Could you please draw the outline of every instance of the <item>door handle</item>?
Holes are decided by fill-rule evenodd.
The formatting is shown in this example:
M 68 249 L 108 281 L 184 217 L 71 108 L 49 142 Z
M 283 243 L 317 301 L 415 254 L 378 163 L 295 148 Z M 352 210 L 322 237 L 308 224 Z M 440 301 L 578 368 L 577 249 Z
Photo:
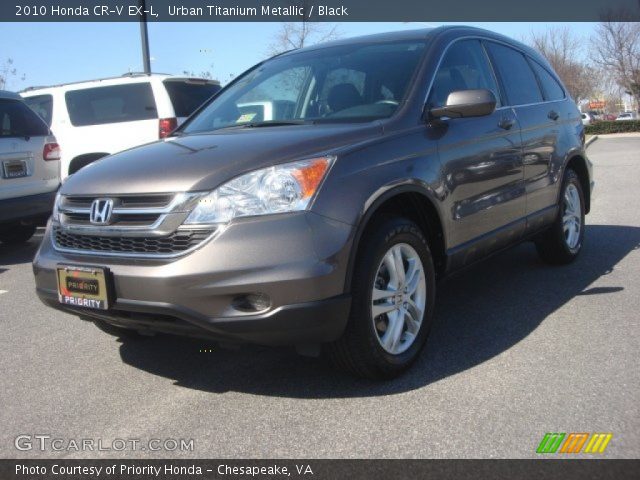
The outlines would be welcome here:
M 515 120 L 510 118 L 502 118 L 498 124 L 499 127 L 505 130 L 510 130 L 513 126 L 515 124 Z
M 559 114 L 556 111 L 552 110 L 548 113 L 548 118 L 549 118 L 555 121 L 559 118 Z

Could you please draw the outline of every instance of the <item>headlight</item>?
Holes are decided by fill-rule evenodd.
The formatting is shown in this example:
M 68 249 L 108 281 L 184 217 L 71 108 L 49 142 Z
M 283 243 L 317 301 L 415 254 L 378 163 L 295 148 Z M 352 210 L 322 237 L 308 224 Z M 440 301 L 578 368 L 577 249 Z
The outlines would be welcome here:
M 310 204 L 336 157 L 320 157 L 279 165 L 258 170 L 240 176 L 224 184 L 201 198 L 186 220 L 184 224 L 198 224 L 225 223 L 237 217 L 270 214 L 305 210 Z
M 58 192 L 55 197 L 52 215 L 52 219 L 55 221 L 59 221 L 60 217 L 59 206 L 61 198 L 61 194 Z

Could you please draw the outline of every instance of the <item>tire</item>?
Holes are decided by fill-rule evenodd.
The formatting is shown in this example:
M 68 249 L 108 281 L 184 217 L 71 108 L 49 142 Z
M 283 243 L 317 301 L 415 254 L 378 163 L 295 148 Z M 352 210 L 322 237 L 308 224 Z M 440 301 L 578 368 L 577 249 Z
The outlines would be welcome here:
M 547 263 L 557 265 L 569 264 L 575 260 L 579 254 L 583 245 L 585 225 L 585 208 L 584 195 L 580 181 L 574 170 L 568 169 L 564 173 L 562 188 L 560 194 L 560 202 L 558 215 L 551 227 L 535 240 L 537 250 L 541 258 Z M 576 232 L 572 226 L 578 223 Z M 580 205 L 575 205 L 576 201 Z
M 7 245 L 18 245 L 27 242 L 34 234 L 36 230 L 36 224 L 26 225 L 15 224 L 4 228 L 8 228 L 9 230 L 0 234 L 0 242 Z
M 373 379 L 391 379 L 403 373 L 417 358 L 427 339 L 432 321 L 435 301 L 435 272 L 429 247 L 424 235 L 416 224 L 406 218 L 386 217 L 375 222 L 365 233 L 364 240 L 357 257 L 352 282 L 352 305 L 349 319 L 342 337 L 328 346 L 327 352 L 330 359 L 335 366 L 357 376 Z M 392 281 L 392 271 L 400 272 L 397 268 L 387 268 L 388 264 L 393 266 L 394 255 L 400 255 L 406 278 L 407 290 L 395 288 L 403 284 L 396 273 L 396 282 Z M 395 310 L 373 317 L 374 307 L 379 312 L 390 309 L 395 305 Z M 411 265 L 417 265 L 419 260 L 422 276 L 416 271 L 411 270 Z M 412 278 L 416 280 L 414 293 L 404 293 L 412 291 Z M 422 314 L 420 318 L 418 307 L 422 304 Z M 396 291 L 395 296 L 388 296 L 390 291 Z M 374 301 L 374 292 L 381 298 Z
M 97 328 L 106 333 L 112 336 L 120 338 L 130 339 L 134 339 L 141 338 L 137 331 L 130 329 L 116 326 L 107 322 L 100 320 L 95 320 L 93 321 Z

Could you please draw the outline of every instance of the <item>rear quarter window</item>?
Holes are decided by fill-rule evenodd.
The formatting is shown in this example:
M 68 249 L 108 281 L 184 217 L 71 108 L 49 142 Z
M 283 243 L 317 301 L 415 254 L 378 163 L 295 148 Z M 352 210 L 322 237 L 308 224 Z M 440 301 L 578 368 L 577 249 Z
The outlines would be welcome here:
M 42 119 L 23 102 L 19 100 L 4 99 L 0 99 L 0 138 L 45 136 L 49 134 L 49 129 Z
M 530 63 L 538 78 L 542 87 L 545 99 L 545 100 L 550 101 L 562 100 L 565 96 L 563 89 L 553 76 L 544 68 L 535 61 L 531 60 Z
M 221 87 L 217 84 L 205 83 L 199 83 L 186 81 L 164 80 L 164 84 L 173 106 L 176 117 L 186 117 L 190 115 L 201 105 L 212 96 L 219 91 Z
M 39 95 L 27 97 L 24 98 L 25 103 L 37 114 L 42 118 L 49 127 L 51 126 L 52 118 L 53 103 L 53 99 L 52 95 L 45 94 L 47 95 Z
M 66 92 L 65 99 L 71 123 L 75 126 L 83 126 L 127 122 L 152 119 L 158 118 L 157 109 L 150 83 L 134 83 L 132 84 L 108 86 L 76 90 Z

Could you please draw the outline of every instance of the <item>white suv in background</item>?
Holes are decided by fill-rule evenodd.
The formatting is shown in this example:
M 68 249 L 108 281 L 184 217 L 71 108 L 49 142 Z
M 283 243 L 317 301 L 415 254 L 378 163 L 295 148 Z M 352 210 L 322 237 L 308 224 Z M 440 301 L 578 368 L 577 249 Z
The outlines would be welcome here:
M 20 93 L 27 104 L 43 118 L 64 147 L 61 160 L 61 175 L 62 179 L 101 157 L 162 138 L 168 134 L 206 100 L 221 89 L 218 81 L 196 78 L 177 77 L 161 74 L 127 74 L 119 77 L 46 87 L 32 87 Z
M 24 242 L 32 236 L 38 224 L 43 224 L 50 215 L 52 210 L 56 193 L 59 186 L 60 148 L 45 122 L 29 108 L 18 94 L 0 90 L 0 244 L 14 244 Z

